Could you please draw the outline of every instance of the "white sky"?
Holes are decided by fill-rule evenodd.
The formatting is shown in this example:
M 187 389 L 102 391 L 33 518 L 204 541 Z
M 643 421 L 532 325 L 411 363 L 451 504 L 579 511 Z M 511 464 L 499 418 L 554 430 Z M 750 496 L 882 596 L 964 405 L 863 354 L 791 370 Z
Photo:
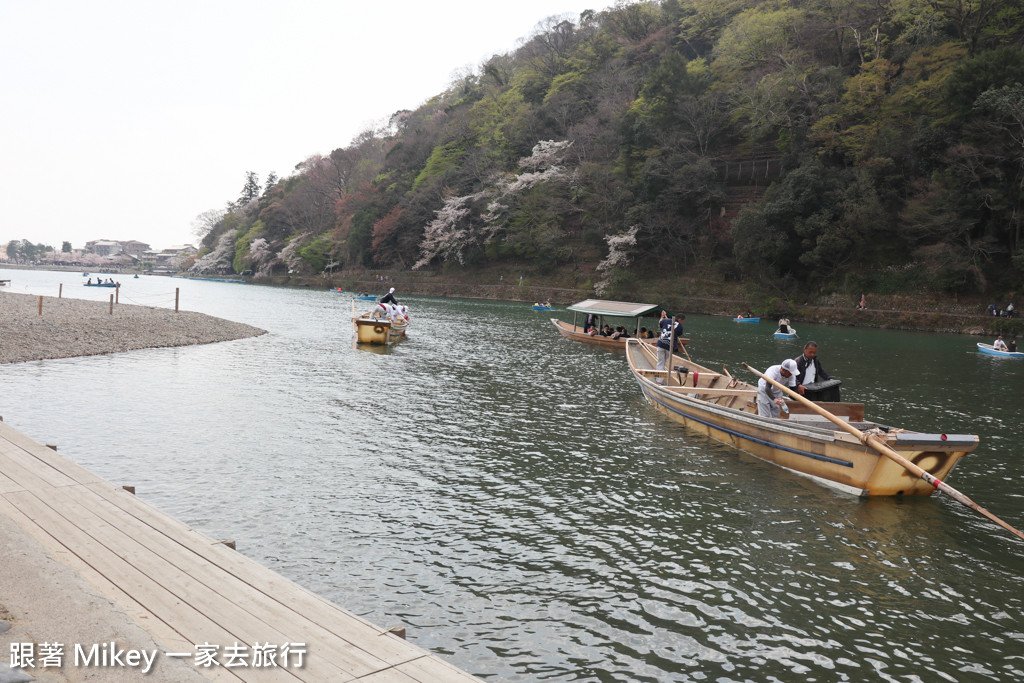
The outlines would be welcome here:
M 191 232 L 195 217 L 239 196 L 248 170 L 259 174 L 261 186 L 271 171 L 286 178 L 304 158 L 348 145 L 355 135 L 401 109 L 411 109 L 446 89 L 456 70 L 474 69 L 493 54 L 510 51 L 546 17 L 605 9 L 612 0 L 520 0 L 492 4 L 486 0 L 411 1 L 291 0 L 0 0 L 0 245 L 19 238 L 60 248 L 65 239 L 78 249 L 91 239 L 140 240 L 157 249 L 196 241 Z

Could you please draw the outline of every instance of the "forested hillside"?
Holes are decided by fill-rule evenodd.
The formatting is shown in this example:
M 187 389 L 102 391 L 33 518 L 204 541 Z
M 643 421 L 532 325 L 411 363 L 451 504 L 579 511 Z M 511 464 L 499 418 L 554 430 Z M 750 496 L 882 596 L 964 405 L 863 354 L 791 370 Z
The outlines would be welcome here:
M 496 55 L 417 109 L 397 112 L 384 129 L 369 131 L 329 155 L 305 160 L 288 177 L 261 180 L 251 173 L 239 198 L 206 218 L 207 233 L 194 269 L 308 276 L 342 269 L 437 270 L 449 274 L 503 270 L 567 282 L 613 297 L 636 279 L 694 274 L 717 281 L 744 281 L 791 292 L 848 288 L 880 293 L 919 291 L 967 293 L 1019 290 L 1024 278 L 1021 226 L 1024 172 L 1024 4 L 1006 0 L 811 0 L 800 2 L 737 0 L 665 0 L 622 4 L 575 18 L 547 18 L 513 53 Z

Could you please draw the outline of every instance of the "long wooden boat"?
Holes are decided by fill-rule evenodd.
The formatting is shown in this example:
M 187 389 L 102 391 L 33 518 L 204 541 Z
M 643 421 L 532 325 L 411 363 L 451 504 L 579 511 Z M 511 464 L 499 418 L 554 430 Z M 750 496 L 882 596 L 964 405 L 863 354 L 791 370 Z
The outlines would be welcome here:
M 120 283 L 111 283 L 105 282 L 103 283 L 83 283 L 83 286 L 90 287 L 97 287 L 116 288 Z
M 734 318 L 733 317 L 733 321 L 739 323 L 747 323 L 756 324 L 760 323 L 760 317 L 746 317 L 738 316 Z
M 624 349 L 627 337 L 615 339 L 598 334 L 590 335 L 580 323 L 577 316 L 592 314 L 597 316 L 597 328 L 602 328 L 605 317 L 616 318 L 629 318 L 633 320 L 627 328 L 632 328 L 631 334 L 638 337 L 640 330 L 640 317 L 653 316 L 661 307 L 655 304 L 588 299 L 567 307 L 568 310 L 573 312 L 573 322 L 569 323 L 556 318 L 549 319 L 561 335 L 569 339 L 606 348 Z M 651 325 L 655 338 L 643 340 L 654 344 L 659 331 L 656 322 Z M 685 346 L 689 340 L 684 337 L 681 341 Z
M 409 325 L 409 320 L 398 316 L 392 321 L 385 318 L 374 318 L 371 313 L 365 313 L 353 318 L 353 322 L 356 333 L 357 343 L 380 345 L 390 345 L 406 338 L 406 331 Z
M 977 347 L 980 352 L 984 354 L 1008 357 L 1024 357 L 1024 352 L 1018 352 L 1005 351 L 997 349 L 991 344 L 977 343 Z
M 693 430 L 828 486 L 860 496 L 911 495 L 930 495 L 935 488 L 798 402 L 787 400 L 788 413 L 784 411 L 779 419 L 757 416 L 756 386 L 708 369 L 678 356 L 673 357 L 669 372 L 656 370 L 656 352 L 647 346 L 630 339 L 625 348 L 630 368 L 644 395 L 656 409 Z M 887 446 L 939 479 L 945 478 L 962 457 L 976 448 L 980 439 L 974 434 L 928 434 L 893 428 L 865 419 L 863 403 L 823 403 L 819 406 L 847 421 L 860 432 L 874 435 Z

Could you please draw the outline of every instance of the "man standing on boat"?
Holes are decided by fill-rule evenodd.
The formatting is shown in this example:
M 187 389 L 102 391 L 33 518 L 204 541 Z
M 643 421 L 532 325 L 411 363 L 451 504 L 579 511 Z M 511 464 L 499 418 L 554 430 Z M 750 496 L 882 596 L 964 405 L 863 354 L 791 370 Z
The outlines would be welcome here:
M 399 305 L 398 301 L 394 298 L 393 294 L 395 290 L 393 286 L 385 296 L 381 298 L 380 303 L 385 304 L 389 303 L 395 306 Z
M 778 418 L 780 413 L 780 407 L 785 405 L 782 391 L 762 378 L 758 382 L 758 389 L 756 397 L 756 402 L 759 416 Z M 769 367 L 764 374 L 778 383 L 792 387 L 796 385 L 797 363 L 791 359 L 786 359 L 780 364 Z
M 675 318 L 675 323 L 673 327 L 671 318 L 666 315 L 663 310 L 663 317 L 660 319 L 659 324 L 661 331 L 657 345 L 657 351 L 658 357 L 657 366 L 657 370 L 661 371 L 665 369 L 672 355 L 671 345 L 674 337 L 675 347 L 674 351 L 677 352 L 681 351 L 682 342 L 680 341 L 684 334 L 683 322 L 685 319 L 685 315 L 679 313 Z
M 815 341 L 810 341 L 805 344 L 802 355 L 795 359 L 797 369 L 796 374 L 796 389 L 801 395 L 805 394 L 806 386 L 816 382 L 827 381 L 831 378 L 823 369 L 817 357 L 818 346 Z

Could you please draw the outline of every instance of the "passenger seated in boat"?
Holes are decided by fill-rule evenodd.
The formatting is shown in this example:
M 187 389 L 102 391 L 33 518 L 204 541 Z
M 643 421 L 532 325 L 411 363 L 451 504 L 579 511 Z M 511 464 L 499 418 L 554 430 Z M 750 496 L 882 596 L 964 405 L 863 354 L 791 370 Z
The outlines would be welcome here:
M 620 326 L 615 329 L 615 330 L 611 336 L 612 339 L 621 339 L 629 336 L 626 331 L 624 327 Z
M 87 282 L 87 285 L 91 285 L 92 283 L 92 278 L 89 278 Z
M 758 382 L 758 388 L 756 396 L 758 416 L 778 418 L 780 413 L 780 408 L 785 405 L 782 391 L 762 378 Z M 765 371 L 764 375 L 780 384 L 792 387 L 796 385 L 797 363 L 791 359 L 786 359 L 781 364 L 771 366 Z
M 648 331 L 646 327 L 640 327 L 639 338 L 644 339 L 651 338 L 653 335 Z
M 584 324 L 584 333 L 591 333 L 595 329 L 595 325 L 597 321 L 597 317 L 595 314 L 589 313 L 586 317 Z
M 597 326 L 592 326 L 587 333 L 588 335 L 593 336 L 599 336 L 600 332 Z
M 779 327 L 778 331 L 783 334 L 789 334 L 790 330 L 789 326 L 789 322 L 790 322 L 788 318 L 784 318 L 779 320 Z
M 602 330 L 601 334 L 604 336 L 608 337 L 612 336 L 613 332 L 611 326 L 606 324 Z
M 1008 351 L 1013 352 L 1017 352 L 1017 344 L 1015 339 L 1011 339 L 1011 340 L 1008 344 Z
M 1006 344 L 1003 339 L 1001 335 L 996 338 L 993 344 L 994 349 L 1002 351 L 1007 351 L 1008 349 Z

